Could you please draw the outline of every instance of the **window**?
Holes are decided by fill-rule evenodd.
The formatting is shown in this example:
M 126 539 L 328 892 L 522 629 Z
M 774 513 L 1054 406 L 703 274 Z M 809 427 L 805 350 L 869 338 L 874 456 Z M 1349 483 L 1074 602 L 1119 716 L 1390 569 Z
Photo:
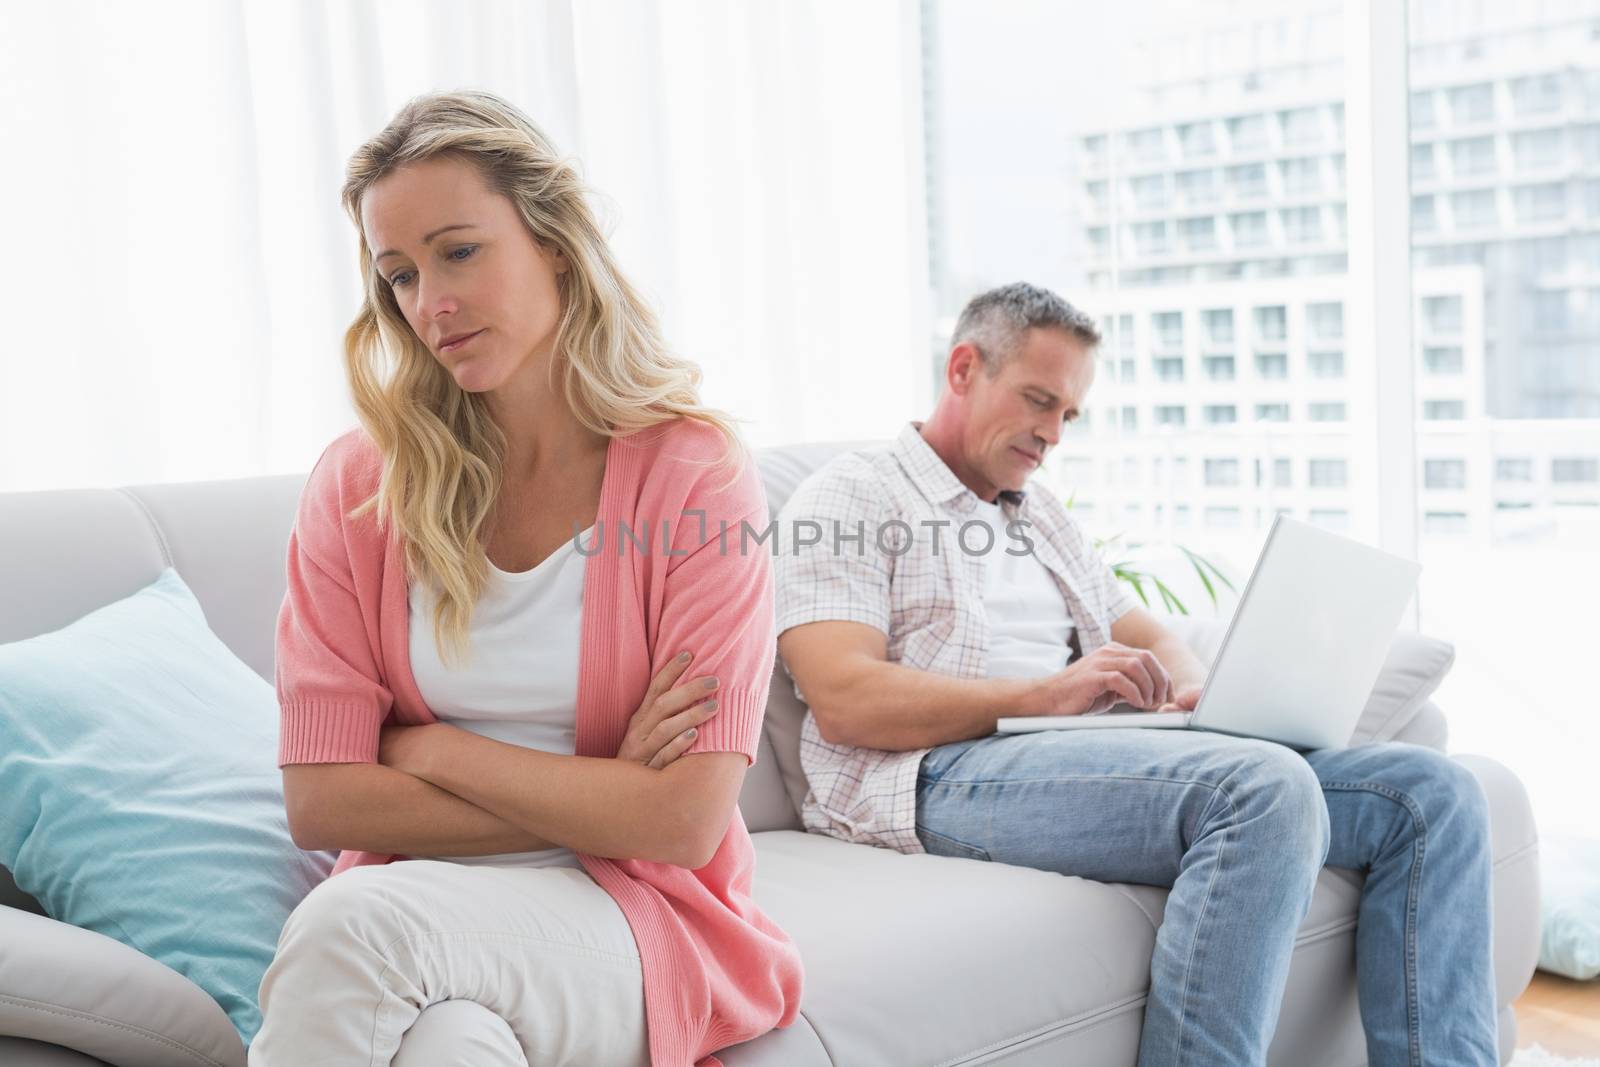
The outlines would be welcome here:
M 1516 187 L 1513 191 L 1513 201 L 1518 221 L 1525 222 L 1545 221 L 1562 218 L 1566 212 L 1566 188 L 1563 183 L 1554 182 Z
M 1276 403 L 1264 403 L 1255 405 L 1255 421 L 1270 422 L 1289 422 L 1289 407 L 1287 403 L 1278 402 Z
M 1165 382 L 1182 382 L 1184 378 L 1184 363 L 1182 357 L 1170 358 L 1157 358 L 1152 361 L 1158 380 Z
M 1241 509 L 1235 506 L 1206 506 L 1204 513 L 1206 526 L 1220 528 L 1238 528 L 1241 524 Z
M 1183 344 L 1183 324 L 1181 312 L 1158 312 L 1151 317 L 1156 343 L 1163 348 L 1181 348 Z
M 1494 191 L 1487 189 L 1453 193 L 1451 197 L 1451 209 L 1456 226 L 1465 228 L 1489 226 L 1495 224 L 1498 216 L 1496 200 Z
M 1424 515 L 1423 529 L 1425 534 L 1436 535 L 1463 535 L 1469 532 L 1468 515 L 1463 512 L 1426 511 Z
M 1429 346 L 1424 349 L 1424 366 L 1427 373 L 1436 376 L 1460 376 L 1464 369 L 1463 349 L 1459 346 Z
M 1230 345 L 1234 340 L 1234 326 L 1233 311 L 1229 309 L 1212 309 L 1202 312 L 1207 341 L 1215 345 Z
M 1493 84 L 1484 83 L 1476 85 L 1457 87 L 1449 90 L 1448 94 L 1453 122 L 1457 125 L 1484 122 L 1493 118 L 1495 110 Z
M 1434 127 L 1436 121 L 1434 102 L 1434 94 L 1430 91 L 1420 91 L 1411 93 L 1410 102 L 1410 122 L 1413 129 L 1422 129 Z
M 1286 240 L 1292 243 L 1314 243 L 1322 238 L 1321 213 L 1319 208 L 1312 206 L 1283 209 L 1280 214 Z
M 1321 119 L 1317 109 L 1313 107 L 1303 107 L 1280 112 L 1283 135 L 1283 143 L 1287 145 L 1305 145 L 1318 143 L 1322 140 L 1323 134 Z
M 1286 339 L 1287 333 L 1286 309 L 1282 306 L 1271 306 L 1254 308 L 1254 315 L 1257 337 L 1262 340 L 1273 341 Z
M 1186 407 L 1182 405 L 1159 405 L 1154 408 L 1155 423 L 1159 426 L 1182 427 L 1186 426 Z
M 1529 306 L 1532 329 L 1537 333 L 1559 335 L 1567 333 L 1570 329 L 1568 312 L 1569 308 L 1568 293 L 1562 289 L 1553 291 L 1536 291 L 1530 294 Z
M 1286 353 L 1258 353 L 1255 357 L 1256 372 L 1259 378 L 1269 380 L 1280 380 L 1288 378 L 1288 359 Z
M 1559 76 L 1547 73 L 1512 80 L 1510 84 L 1513 109 L 1517 116 L 1532 115 L 1559 111 L 1562 103 L 1562 86 Z
M 1264 212 L 1257 211 L 1234 214 L 1230 216 L 1230 222 L 1235 248 L 1247 248 L 1263 246 L 1268 242 L 1267 216 Z
M 1128 133 L 1125 142 L 1125 150 L 1133 161 L 1141 163 L 1157 163 L 1162 161 L 1166 154 L 1165 142 L 1162 129 L 1152 128 Z
M 1121 410 L 1121 424 L 1123 429 L 1128 430 L 1136 430 L 1138 425 L 1137 414 L 1137 408 L 1134 406 L 1124 406 Z
M 1085 166 L 1094 169 L 1102 169 L 1106 166 L 1108 158 L 1107 147 L 1107 138 L 1103 135 L 1095 135 L 1082 138 L 1081 145 Z
M 1292 467 L 1290 459 L 1285 457 L 1281 457 L 1273 459 L 1273 484 L 1275 488 L 1290 488 L 1292 483 Z
M 1587 484 L 1600 482 L 1600 459 L 1590 458 L 1559 457 L 1552 460 L 1551 471 L 1551 479 L 1554 484 Z
M 1308 417 L 1310 422 L 1341 422 L 1346 421 L 1346 404 L 1342 402 L 1313 402 L 1308 405 Z
M 1540 170 L 1561 164 L 1564 159 L 1564 137 L 1561 128 L 1518 132 L 1512 134 L 1511 142 L 1515 166 L 1518 171 Z
M 1344 352 L 1331 351 L 1313 351 L 1308 354 L 1308 366 L 1312 377 L 1322 379 L 1335 379 L 1344 377 Z
M 1241 199 L 1246 199 L 1264 196 L 1267 192 L 1265 167 L 1260 163 L 1230 166 L 1226 170 L 1227 183 L 1234 197 Z
M 1106 226 L 1094 226 L 1088 228 L 1087 233 L 1092 254 L 1099 259 L 1110 255 L 1109 230 Z
M 1496 459 L 1495 472 L 1495 478 L 1497 482 L 1507 482 L 1528 483 L 1533 481 L 1533 460 L 1529 458 L 1513 457 L 1501 457 Z
M 1135 320 L 1132 314 L 1125 313 L 1118 316 L 1117 335 L 1118 346 L 1122 352 L 1132 352 L 1136 350 L 1136 340 Z
M 1136 371 L 1137 361 L 1131 358 L 1120 359 L 1118 381 L 1125 383 L 1132 383 L 1136 381 L 1137 375 Z
M 1109 210 L 1109 187 L 1108 182 L 1101 180 L 1086 183 L 1085 192 L 1093 213 L 1099 215 L 1106 214 Z
M 1197 122 L 1179 126 L 1177 131 L 1183 154 L 1186 158 L 1201 158 L 1214 154 L 1216 148 L 1213 128 L 1210 122 Z
M 1315 458 L 1308 461 L 1308 484 L 1313 488 L 1345 488 L 1347 484 L 1348 465 L 1346 460 L 1337 458 Z
M 1180 172 L 1175 175 L 1175 180 L 1177 195 L 1181 202 L 1188 206 L 1199 206 L 1213 203 L 1220 198 L 1221 190 L 1216 171 L 1211 169 Z
M 1237 487 L 1240 481 L 1240 464 L 1238 459 L 1230 458 L 1209 458 L 1204 461 L 1204 484 L 1209 487 Z
M 1496 165 L 1494 137 L 1482 136 L 1449 142 L 1454 176 L 1458 178 L 1488 174 L 1494 172 Z
M 1413 145 L 1411 149 L 1411 174 L 1413 181 L 1427 181 L 1436 177 L 1434 144 L 1428 143 Z
M 1463 302 L 1462 297 L 1455 295 L 1425 297 L 1422 302 L 1423 315 L 1427 328 L 1431 332 L 1439 334 L 1460 333 L 1463 325 Z
M 1129 184 L 1135 209 L 1141 211 L 1155 211 L 1166 208 L 1168 201 L 1165 179 L 1163 175 L 1135 177 Z
M 1414 233 L 1428 233 L 1437 229 L 1438 223 L 1436 208 L 1436 197 L 1432 195 L 1412 197 L 1412 228 Z
M 1429 459 L 1424 461 L 1424 487 L 1431 490 L 1457 490 L 1466 488 L 1466 461 L 1462 459 Z
M 1266 147 L 1267 143 L 1265 119 L 1259 115 L 1250 115 L 1228 120 L 1227 127 L 1232 150 L 1236 153 L 1258 150 Z
M 1205 356 L 1202 361 L 1206 377 L 1213 381 L 1230 381 L 1235 380 L 1235 361 L 1233 356 Z
M 1179 236 L 1185 249 L 1191 252 L 1202 252 L 1214 250 L 1218 245 L 1214 220 L 1210 217 L 1202 217 L 1179 220 L 1178 225 Z
M 1461 420 L 1465 418 L 1464 400 L 1426 400 L 1424 404 L 1423 418 L 1428 421 L 1442 421 Z
M 1147 256 L 1166 254 L 1171 251 L 1167 224 L 1163 222 L 1135 223 L 1132 227 L 1136 255 Z
M 1216 404 L 1204 406 L 1204 421 L 1210 425 L 1220 425 L 1237 423 L 1237 409 L 1235 405 L 1229 404 Z
M 1321 178 L 1320 161 L 1314 156 L 1284 160 L 1279 164 L 1284 193 L 1291 195 L 1315 194 L 1321 190 Z
M 1337 340 L 1343 338 L 1343 306 L 1341 302 L 1310 303 L 1306 307 L 1308 327 L 1311 337 L 1320 340 Z
M 1335 532 L 1343 532 L 1349 529 L 1349 514 L 1347 510 L 1341 509 L 1322 509 L 1312 508 L 1308 514 L 1309 521 L 1314 525 Z

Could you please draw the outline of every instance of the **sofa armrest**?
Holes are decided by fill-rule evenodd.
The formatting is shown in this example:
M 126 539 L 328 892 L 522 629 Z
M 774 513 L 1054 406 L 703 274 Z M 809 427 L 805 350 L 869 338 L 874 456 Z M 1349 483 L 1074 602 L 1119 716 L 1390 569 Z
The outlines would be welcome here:
M 238 1034 L 219 1005 L 199 987 L 166 966 L 107 936 L 13 908 L 0 907 L 0 1019 L 0 1035 L 29 1039 L 74 1050 L 118 1067 L 245 1067 L 245 1051 Z
M 1498 1006 L 1508 1005 L 1527 988 L 1537 965 L 1541 934 L 1540 889 L 1538 835 L 1529 797 L 1523 784 L 1511 770 L 1490 757 L 1454 753 L 1453 758 L 1474 773 L 1486 795 L 1490 813 L 1494 895 L 1493 904 L 1494 964 Z

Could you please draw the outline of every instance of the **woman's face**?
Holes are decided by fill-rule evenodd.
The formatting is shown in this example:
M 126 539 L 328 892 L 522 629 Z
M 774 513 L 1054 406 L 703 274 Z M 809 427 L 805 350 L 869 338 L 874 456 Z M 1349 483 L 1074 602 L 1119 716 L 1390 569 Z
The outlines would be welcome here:
M 489 392 L 522 375 L 539 375 L 550 354 L 561 312 L 556 276 L 569 268 L 564 256 L 547 250 L 532 238 L 511 200 L 489 189 L 476 169 L 460 160 L 440 158 L 407 165 L 371 186 L 361 204 L 362 228 L 377 269 L 413 331 L 464 391 Z M 476 335 L 447 349 L 446 343 L 471 333 Z

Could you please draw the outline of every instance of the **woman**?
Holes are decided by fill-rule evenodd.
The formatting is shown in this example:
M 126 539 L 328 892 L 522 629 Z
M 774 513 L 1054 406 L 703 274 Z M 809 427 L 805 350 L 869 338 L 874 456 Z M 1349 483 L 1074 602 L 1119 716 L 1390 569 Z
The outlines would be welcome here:
M 697 401 L 698 369 L 666 352 L 653 316 L 616 267 L 574 171 L 519 111 L 490 93 L 460 92 L 416 98 L 350 160 L 342 201 L 358 229 L 365 302 L 345 339 L 345 363 L 362 426 L 338 438 L 318 459 L 302 495 L 288 553 L 289 588 L 276 629 L 281 753 L 290 828 L 302 848 L 343 850 L 332 874 L 290 916 L 260 990 L 263 1025 L 249 1051 L 251 1065 L 446 1064 L 717 1064 L 710 1053 L 795 1020 L 803 977 L 794 944 L 750 899 L 755 852 L 736 806 L 743 775 L 755 757 L 774 650 L 771 561 L 764 551 L 741 553 L 716 531 L 768 521 L 757 472 L 724 418 Z

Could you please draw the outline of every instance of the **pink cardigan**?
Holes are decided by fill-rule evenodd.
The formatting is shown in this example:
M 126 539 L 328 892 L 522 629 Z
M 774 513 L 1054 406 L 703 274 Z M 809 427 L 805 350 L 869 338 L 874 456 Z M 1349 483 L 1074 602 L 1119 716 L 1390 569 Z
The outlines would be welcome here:
M 688 752 L 737 751 L 755 762 L 775 648 L 772 564 L 765 544 L 739 553 L 740 520 L 760 532 L 769 520 L 765 496 L 753 464 L 726 490 L 727 472 L 683 461 L 717 457 L 724 440 L 712 427 L 683 419 L 610 440 L 598 512 L 602 550 L 586 560 L 575 743 L 577 756 L 613 757 L 653 675 L 680 649 L 695 651 L 694 674 L 721 678 L 718 713 L 704 723 Z M 387 538 L 376 529 L 374 511 L 351 523 L 342 517 L 376 490 L 382 457 L 369 436 L 358 427 L 337 438 L 320 457 L 304 487 L 288 549 L 288 590 L 276 624 L 276 685 L 281 711 L 279 763 L 377 762 L 379 728 L 388 719 L 412 725 L 437 721 L 420 696 L 409 666 L 408 588 L 401 537 L 391 524 Z M 738 809 L 710 864 L 698 870 L 644 860 L 614 860 L 578 853 L 582 866 L 619 904 L 635 937 L 642 961 L 651 1063 L 657 1067 L 722 1067 L 714 1051 L 790 1025 L 799 1013 L 803 975 L 798 949 L 750 897 L 756 853 Z M 404 857 L 344 850 L 332 872 Z M 636 534 L 648 523 L 649 552 L 622 538 L 621 522 Z M 662 552 L 661 519 L 669 520 L 673 555 Z M 682 515 L 696 508 L 707 512 L 704 540 L 697 515 Z M 723 553 L 717 539 L 721 520 L 730 531 Z

